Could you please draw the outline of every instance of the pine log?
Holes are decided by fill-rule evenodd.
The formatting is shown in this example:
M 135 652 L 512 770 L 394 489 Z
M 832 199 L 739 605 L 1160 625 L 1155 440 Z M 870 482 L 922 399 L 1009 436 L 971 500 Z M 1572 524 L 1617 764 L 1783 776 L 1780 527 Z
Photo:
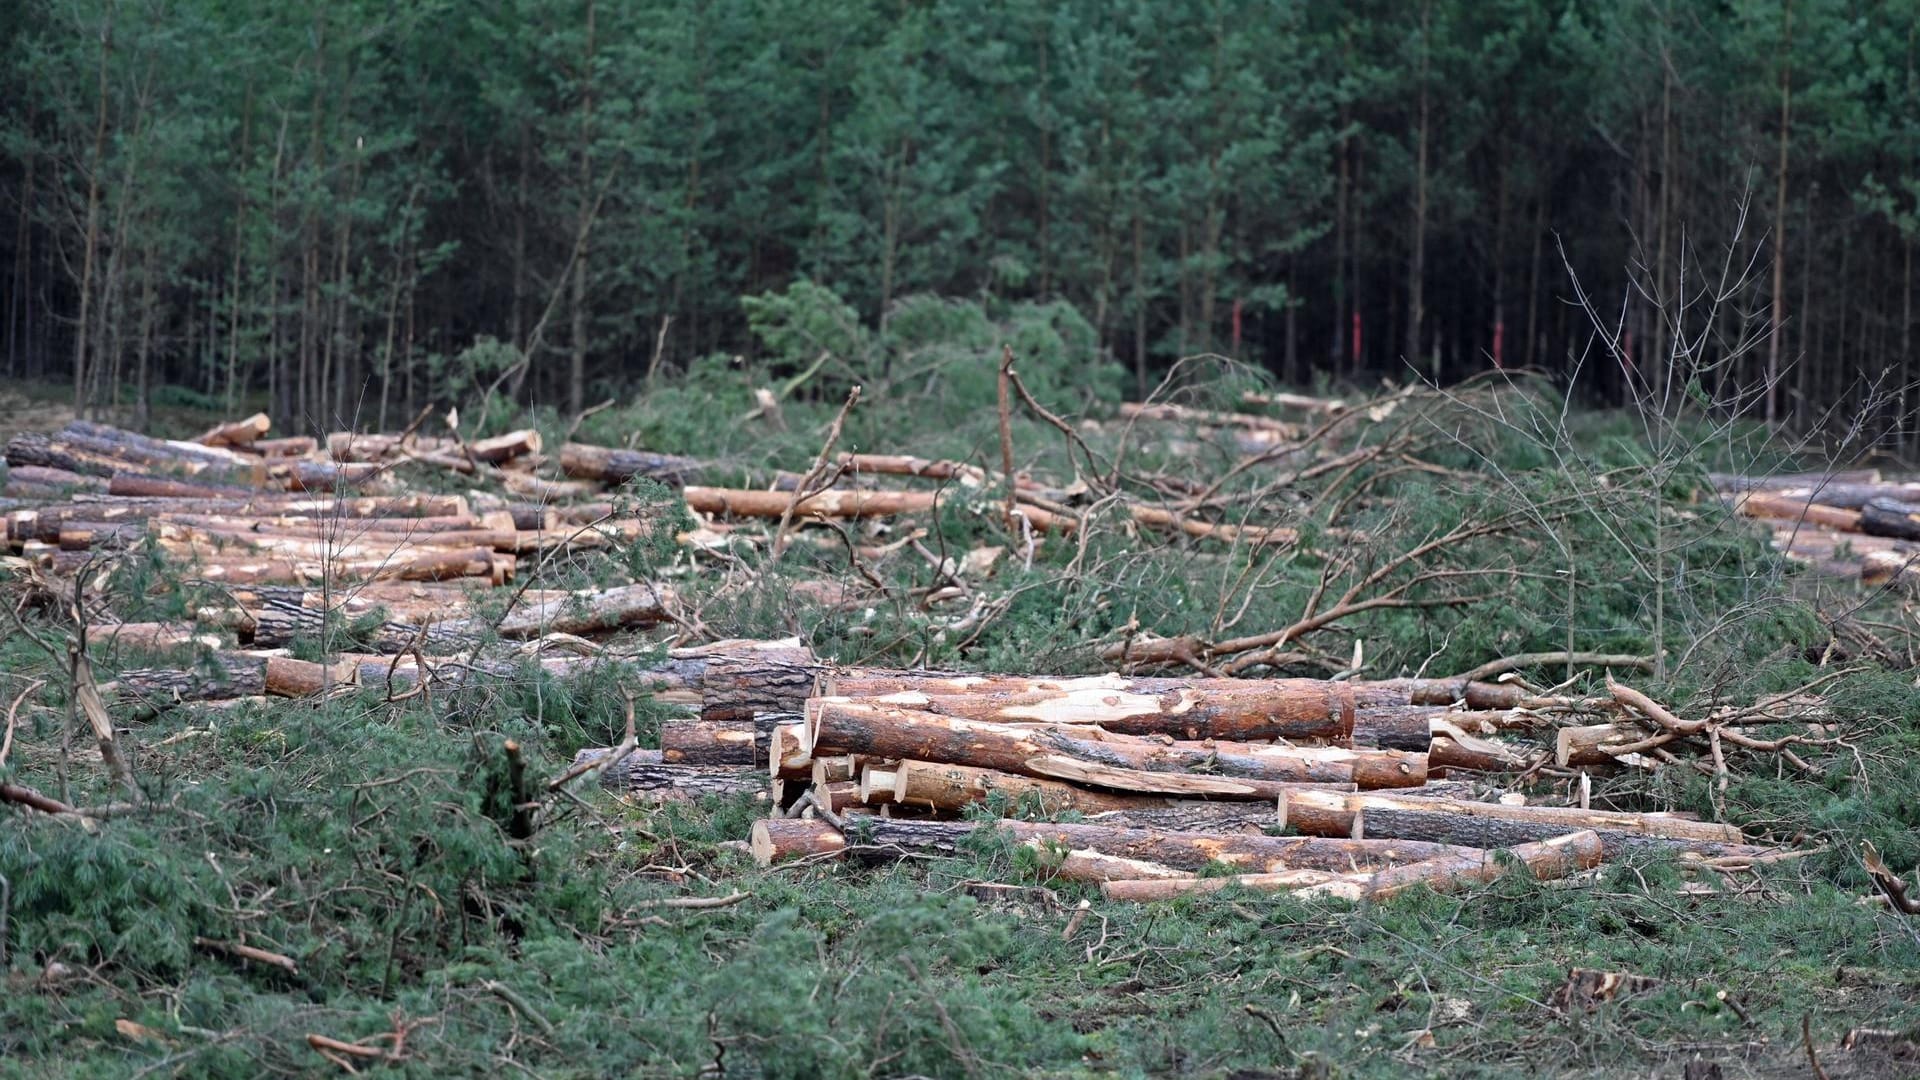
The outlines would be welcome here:
M 1232 799 L 1273 799 L 1294 784 L 1351 784 L 1354 770 L 1349 763 L 1274 754 L 1246 767 L 1264 772 L 1260 778 L 1231 777 L 1190 771 L 1184 762 L 1153 740 L 1085 737 L 1066 727 L 1025 727 L 977 722 L 920 711 L 839 699 L 815 699 L 807 701 L 807 744 L 812 753 L 852 753 L 874 757 L 962 764 L 1125 791 Z
M 876 794 L 885 790 L 890 802 L 945 811 L 961 811 L 974 804 L 986 802 L 996 793 L 1006 796 L 1010 810 L 1021 811 L 1029 807 L 1048 815 L 1069 811 L 1090 814 L 1112 811 L 1150 811 L 1176 808 L 1193 804 L 1158 796 L 1123 794 L 1094 790 L 1063 782 L 964 765 L 904 760 L 889 766 L 869 766 L 863 771 L 862 786 Z M 1266 824 L 1277 820 L 1271 807 L 1263 807 L 1254 813 Z M 1244 806 L 1235 804 L 1234 813 L 1246 812 Z
M 268 459 L 298 457 L 314 453 L 318 450 L 318 442 L 313 436 L 297 436 L 272 439 L 259 439 L 252 443 L 250 449 Z
M 617 631 L 650 625 L 667 620 L 676 595 L 669 586 L 649 583 L 640 583 L 517 606 L 500 621 L 496 631 L 505 638 L 528 638 L 556 632 L 583 636 Z
M 386 470 L 386 465 L 373 463 L 338 463 L 297 459 L 274 465 L 270 475 L 291 492 L 324 493 L 352 491 L 366 487 Z
M 728 720 L 773 712 L 799 712 L 812 691 L 819 669 L 807 651 L 795 649 L 772 652 L 761 650 L 733 655 L 717 655 L 708 659 L 702 681 L 703 702 L 702 717 L 715 720 Z
M 1178 831 L 1114 827 L 1100 824 L 1005 821 L 986 824 L 1021 842 L 1037 842 L 1140 860 L 1190 872 L 1221 865 L 1258 873 L 1300 869 L 1346 872 L 1413 863 L 1445 856 L 1478 855 L 1476 850 L 1446 845 L 1408 841 L 1357 840 Z M 978 827 L 972 822 L 952 826 L 960 829 Z
M 1884 498 L 1876 498 L 1867 502 L 1860 512 L 1859 530 L 1870 535 L 1909 540 L 1920 540 L 1920 503 L 1906 503 Z
M 771 778 L 777 780 L 811 780 L 812 758 L 806 742 L 806 724 L 803 720 L 777 723 L 769 736 L 768 755 L 768 771 Z
M 879 517 L 932 511 L 950 494 L 943 492 L 853 490 L 828 490 L 794 501 L 791 493 L 784 492 L 688 486 L 683 493 L 689 507 L 696 512 L 713 516 L 734 517 L 782 518 L 792 504 L 794 519 Z
M 1483 772 L 1510 772 L 1523 770 L 1534 764 L 1539 755 L 1532 752 L 1523 753 L 1507 743 L 1471 735 L 1449 719 L 1437 717 L 1429 721 L 1431 736 L 1427 757 L 1429 768 L 1435 770 L 1460 769 Z M 1446 717 L 1471 717 L 1473 713 L 1447 713 Z
M 90 647 L 113 647 L 163 650 L 193 646 L 220 647 L 219 636 L 199 632 L 194 624 L 181 622 L 141 622 L 140 623 L 90 624 L 87 628 L 86 637 Z
M 1212 893 L 1235 887 L 1264 892 L 1294 892 L 1356 900 L 1360 898 L 1373 875 L 1365 872 L 1333 872 L 1303 869 L 1289 869 L 1275 872 L 1218 877 L 1174 879 L 1154 878 L 1116 879 L 1102 882 L 1102 896 L 1111 901 L 1145 902 L 1174 899 L 1182 896 Z
M 1728 473 L 1709 473 L 1709 483 L 1719 491 L 1738 492 L 1759 490 L 1780 491 L 1818 488 L 1822 490 L 1855 486 L 1875 488 L 1883 487 L 1881 471 L 1876 469 L 1782 473 L 1759 476 Z
M 880 698 L 889 704 L 969 719 L 1006 723 L 1095 724 L 1115 733 L 1170 736 L 1188 740 L 1216 738 L 1243 741 L 1283 738 L 1344 742 L 1350 739 L 1359 705 L 1372 696 L 1348 683 L 1303 679 L 1257 680 L 1211 679 L 1187 680 L 1129 678 L 1115 675 L 1081 678 L 980 678 L 909 673 L 830 674 L 822 678 L 821 696 Z
M 229 447 L 250 446 L 265 435 L 271 429 L 271 420 L 266 413 L 257 413 L 249 417 L 216 425 L 193 440 L 206 446 Z
M 1606 843 L 1608 856 L 1658 850 L 1689 850 L 1715 855 L 1753 852 L 1736 827 L 1656 814 L 1638 814 L 1556 807 L 1524 806 L 1373 795 L 1341 795 L 1308 791 L 1289 792 L 1280 805 L 1281 825 L 1308 835 L 1409 839 L 1490 849 L 1541 840 L 1583 829 L 1595 830 Z
M 601 786 L 609 790 L 657 799 L 690 799 L 706 796 L 729 797 L 743 795 L 766 796 L 769 781 L 764 771 L 741 769 L 729 766 L 672 765 L 663 763 L 661 751 L 636 750 L 600 773 Z M 581 750 L 574 759 L 575 767 L 610 756 L 613 751 L 603 748 Z
M 1431 743 L 1431 721 L 1449 711 L 1445 706 L 1423 705 L 1394 705 L 1363 708 L 1356 710 L 1352 733 L 1352 744 L 1357 747 L 1372 747 L 1427 752 Z
M 522 429 L 492 437 L 478 440 L 468 445 L 467 452 L 474 460 L 491 464 L 499 464 L 519 457 L 541 453 L 542 439 L 538 431 L 533 429 Z
M 802 859 L 823 860 L 838 860 L 844 857 L 846 842 L 840 831 L 824 820 L 804 819 L 769 818 L 756 821 L 751 828 L 749 847 L 756 864 L 765 867 Z
M 1304 896 L 1330 897 L 1347 900 L 1382 899 L 1419 885 L 1442 893 L 1498 879 L 1510 863 L 1523 867 L 1538 880 L 1550 880 L 1599 865 L 1605 856 L 1602 838 L 1592 831 L 1583 831 L 1513 846 L 1501 851 L 1467 851 L 1378 870 L 1369 875 L 1337 874 L 1320 877 L 1311 870 L 1187 880 L 1112 881 L 1103 886 L 1103 895 L 1112 900 L 1153 900 L 1238 887 L 1262 891 L 1291 891 Z
M 53 493 L 62 494 L 78 491 L 103 492 L 107 490 L 108 482 L 99 476 L 88 475 L 59 468 L 24 464 L 17 465 L 9 464 L 7 475 L 7 484 L 10 491 L 17 485 L 28 486 Z
M 1233 427 L 1274 432 L 1288 438 L 1296 438 L 1303 432 L 1299 425 L 1271 417 L 1244 413 L 1223 412 L 1167 403 L 1128 403 L 1119 404 L 1118 415 L 1122 420 L 1180 423 L 1206 427 Z
M 214 654 L 193 668 L 156 668 L 123 670 L 114 683 L 118 696 L 156 704 L 174 702 L 216 700 L 241 697 L 258 697 L 266 695 L 267 663 L 265 658 L 236 653 Z
M 773 729 L 783 719 L 780 715 L 768 713 L 743 719 L 711 720 L 703 718 L 663 720 L 660 729 L 660 743 L 663 762 L 672 765 L 728 765 L 765 768 L 768 763 L 768 743 Z
M 1740 497 L 1734 508 L 1744 516 L 1760 519 L 1798 522 L 1848 532 L 1873 531 L 1865 528 L 1862 511 L 1841 508 L 1777 494 L 1757 492 Z
M 644 451 L 607 448 L 578 443 L 566 443 L 560 451 L 560 464 L 562 472 L 571 477 L 618 485 L 636 477 L 644 477 L 672 485 L 683 485 L 700 470 L 700 463 L 693 459 Z
M 1647 739 L 1648 733 L 1630 724 L 1610 723 L 1559 728 L 1556 733 L 1555 760 L 1560 767 L 1587 768 L 1608 766 L 1618 764 L 1621 756 L 1605 752 L 1607 747 L 1621 747 Z
M 353 685 L 357 680 L 358 664 L 352 661 L 326 664 L 275 656 L 266 659 L 263 691 L 270 696 L 301 698 L 318 696 L 335 687 Z

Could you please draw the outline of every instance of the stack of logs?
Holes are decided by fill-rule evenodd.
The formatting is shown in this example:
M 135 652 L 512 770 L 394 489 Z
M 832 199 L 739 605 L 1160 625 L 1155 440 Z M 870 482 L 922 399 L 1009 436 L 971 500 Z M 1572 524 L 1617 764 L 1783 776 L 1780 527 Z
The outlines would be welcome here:
M 1871 587 L 1897 583 L 1920 586 L 1920 482 L 1886 480 L 1876 469 L 1762 477 L 1716 474 L 1710 478 L 1718 491 L 1743 515 L 1764 521 L 1771 527 L 1776 549 L 1827 574 L 1854 578 Z
M 658 747 L 582 751 L 575 769 L 598 768 L 606 787 L 651 798 L 744 793 L 767 801 L 769 816 L 755 824 L 748 846 L 760 865 L 953 853 L 977 834 L 1031 850 L 1037 866 L 1054 879 L 1097 882 L 1111 899 L 1152 899 L 1237 885 L 1352 898 L 1385 896 L 1418 883 L 1443 890 L 1489 879 L 1511 858 L 1541 878 L 1562 876 L 1625 853 L 1663 849 L 1693 860 L 1747 861 L 1766 854 L 1733 828 L 1680 815 L 1534 806 L 1485 785 L 1491 774 L 1523 769 L 1539 755 L 1529 747 L 1483 736 L 1533 726 L 1564 701 L 1535 697 L 1515 685 L 1420 679 L 1364 683 L 1294 680 L 985 677 L 916 672 L 851 671 L 734 658 L 724 670 L 707 669 L 700 716 L 664 722 Z M 1563 728 L 1561 756 L 1612 758 L 1595 748 L 1622 733 L 1612 724 Z M 982 822 L 982 813 L 1079 816 L 1077 823 Z

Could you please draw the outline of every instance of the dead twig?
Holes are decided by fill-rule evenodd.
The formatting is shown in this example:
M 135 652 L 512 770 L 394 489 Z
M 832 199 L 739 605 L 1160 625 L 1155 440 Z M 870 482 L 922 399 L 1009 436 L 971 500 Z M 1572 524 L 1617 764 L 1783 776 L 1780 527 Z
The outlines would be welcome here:
M 298 974 L 298 965 L 294 959 L 285 955 L 239 943 L 227 942 L 197 936 L 193 939 L 194 945 L 241 959 L 281 969 L 290 974 Z

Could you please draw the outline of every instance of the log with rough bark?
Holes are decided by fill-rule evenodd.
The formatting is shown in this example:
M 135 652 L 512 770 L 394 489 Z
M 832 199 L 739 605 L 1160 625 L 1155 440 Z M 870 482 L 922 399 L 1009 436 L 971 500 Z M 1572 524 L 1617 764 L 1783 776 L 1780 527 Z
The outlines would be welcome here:
M 815 819 L 770 818 L 756 821 L 751 829 L 749 847 L 755 862 L 760 866 L 765 867 L 802 859 L 837 860 L 844 857 L 846 842 L 841 832 L 826 821 Z
M 930 512 L 943 501 L 957 496 L 946 492 L 847 490 L 829 489 L 795 501 L 792 494 L 785 492 L 688 486 L 683 493 L 689 507 L 698 513 L 722 517 L 748 517 L 780 519 L 792 505 L 794 521 L 810 518 L 863 518 Z
M 675 765 L 728 765 L 765 768 L 768 763 L 768 743 L 773 729 L 783 722 L 791 722 L 791 714 L 765 713 L 742 719 L 709 720 L 704 718 L 670 719 L 661 722 L 660 743 L 663 763 Z
M 813 753 L 853 753 L 872 757 L 963 764 L 1123 791 L 1228 799 L 1272 799 L 1296 784 L 1353 784 L 1356 759 L 1313 756 L 1292 748 L 1273 747 L 1261 755 L 1224 755 L 1208 749 L 1198 758 L 1158 741 L 1117 735 L 1094 728 L 1027 727 L 979 722 L 855 700 L 814 698 L 806 703 L 808 749 Z M 1424 775 L 1424 760 L 1367 761 L 1383 774 L 1416 769 Z M 1230 759 L 1245 776 L 1201 770 Z
M 1279 806 L 1282 825 L 1308 835 L 1412 839 L 1489 849 L 1540 840 L 1587 828 L 1600 833 L 1610 855 L 1658 850 L 1690 850 L 1715 855 L 1753 852 L 1737 827 L 1658 814 L 1640 814 L 1559 807 L 1523 806 L 1364 794 L 1342 795 L 1302 790 L 1288 793 Z
M 142 622 L 138 623 L 92 624 L 87 627 L 86 638 L 90 647 L 112 647 L 162 650 L 198 646 L 218 648 L 222 642 L 219 636 L 202 632 L 194 623 L 180 622 Z
M 909 673 L 829 674 L 821 680 L 821 695 L 880 699 L 885 703 L 969 719 L 1006 723 L 1089 724 L 1123 734 L 1166 735 L 1189 740 L 1214 738 L 1247 741 L 1279 738 L 1344 742 L 1351 737 L 1358 707 L 1371 696 L 1354 684 L 1316 680 L 1146 679 L 1112 675 L 1084 678 L 940 676 Z
M 87 475 L 58 468 L 32 465 L 10 465 L 7 474 L 6 491 L 11 497 L 60 497 L 75 492 L 106 492 L 109 482 L 99 476 Z
M 1741 497 L 1735 504 L 1736 510 L 1743 515 L 1757 519 L 1796 522 L 1848 532 L 1863 532 L 1862 512 L 1765 492 L 1756 492 Z
M 1605 724 L 1564 727 L 1556 731 L 1555 760 L 1560 767 L 1587 768 L 1611 766 L 1619 763 L 1622 756 L 1617 750 L 1647 739 L 1648 733 L 1630 724 L 1609 723 Z M 1610 747 L 1617 752 L 1608 753 Z
M 1867 502 L 1859 513 L 1859 530 L 1870 535 L 1907 540 L 1920 540 L 1920 503 L 1909 503 L 1883 498 L 1876 498 Z
M 764 796 L 769 785 L 765 771 L 723 766 L 676 765 L 663 763 L 661 751 L 636 750 L 601 771 L 599 784 L 608 790 L 655 799 L 692 799 L 704 796 L 730 797 L 744 795 Z M 576 754 L 573 764 L 577 767 L 611 756 L 610 748 L 585 749 Z
M 233 485 L 208 483 L 195 478 L 184 479 L 116 470 L 108 482 L 105 493 L 116 498 L 147 498 L 202 499 L 209 498 L 244 499 L 251 493 L 248 488 Z
M 650 452 L 601 447 L 578 443 L 567 443 L 560 449 L 560 468 L 567 476 L 612 484 L 621 484 L 638 476 L 673 485 L 682 485 L 700 471 L 700 463 L 694 459 Z
M 763 713 L 792 713 L 801 711 L 814 686 L 819 669 L 808 651 L 797 647 L 792 649 L 757 650 L 711 656 L 707 661 L 702 678 L 702 717 L 715 720 L 737 719 Z
M 1539 841 L 1518 844 L 1500 851 L 1465 851 L 1387 868 L 1366 875 L 1338 874 L 1320 877 L 1310 870 L 1199 879 L 1112 881 L 1103 886 L 1103 895 L 1112 900 L 1153 900 L 1238 887 L 1262 891 L 1292 891 L 1300 895 L 1329 897 L 1348 900 L 1383 899 L 1419 885 L 1442 893 L 1495 880 L 1511 865 L 1522 868 L 1537 880 L 1551 880 L 1599 865 L 1605 857 L 1602 837 L 1591 831 L 1581 831 Z
M 1113 811 L 1140 812 L 1175 809 L 1192 803 L 1160 796 L 1116 793 L 1091 789 L 1061 781 L 1026 776 L 997 770 L 957 764 L 905 760 L 889 765 L 865 767 L 862 776 L 863 788 L 896 804 L 953 812 L 987 801 L 996 794 L 1006 796 L 1010 810 L 1019 811 L 1030 806 L 1047 815 L 1068 811 L 1091 814 Z M 1265 824 L 1276 820 L 1273 808 L 1262 806 L 1254 814 Z
M 206 446 L 229 447 L 249 447 L 264 436 L 271 429 L 271 419 L 264 413 L 257 413 L 244 419 L 218 424 L 196 437 L 194 441 Z
M 1361 708 L 1356 711 L 1351 740 L 1354 746 L 1385 748 L 1424 752 L 1429 750 L 1432 739 L 1431 722 L 1450 711 L 1446 707 L 1434 705 L 1392 705 Z
M 121 672 L 113 684 L 118 696 L 154 704 L 264 696 L 267 692 L 267 663 L 264 657 L 235 653 L 221 653 L 209 657 L 192 668 L 166 668 L 132 669 Z

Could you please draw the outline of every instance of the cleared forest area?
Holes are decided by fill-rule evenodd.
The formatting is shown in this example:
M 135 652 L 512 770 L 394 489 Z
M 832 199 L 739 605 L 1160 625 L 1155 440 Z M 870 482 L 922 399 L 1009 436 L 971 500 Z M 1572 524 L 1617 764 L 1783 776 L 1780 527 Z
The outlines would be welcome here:
M 1920 9 L 1913 0 L 1517 0 L 1321 3 L 1286 0 L 687 4 L 554 0 L 21 0 L 0 24 L 0 1076 L 1067 1077 L 1867 1077 L 1920 1075 L 1920 494 L 1914 251 L 1920 244 Z
M 106 1075 L 521 1071 L 538 1075 L 1507 1075 L 1804 1075 L 1899 1075 L 1915 1054 L 1920 842 L 1910 575 L 1776 540 L 1752 515 L 1848 494 L 1880 507 L 1904 490 L 1876 472 L 1789 474 L 1764 428 L 1688 415 L 1569 413 L 1546 384 L 1499 379 L 1335 398 L 1285 393 L 1222 361 L 1190 361 L 1146 401 L 1063 416 L 1044 338 L 1032 351 L 958 342 L 904 386 L 821 375 L 808 401 L 747 370 L 728 382 L 663 382 L 652 395 L 557 426 L 463 435 L 455 417 L 423 413 L 403 430 L 280 437 L 266 417 L 210 419 L 174 442 L 81 419 L 9 438 L 4 822 L 7 1071 Z

